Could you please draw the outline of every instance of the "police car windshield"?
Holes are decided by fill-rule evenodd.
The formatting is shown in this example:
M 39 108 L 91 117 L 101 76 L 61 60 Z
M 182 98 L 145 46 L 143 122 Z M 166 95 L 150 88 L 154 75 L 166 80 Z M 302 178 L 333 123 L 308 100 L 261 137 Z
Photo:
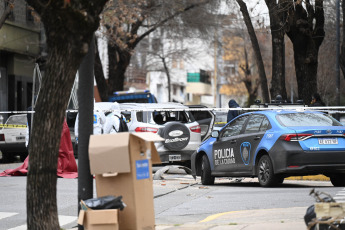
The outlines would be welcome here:
M 309 113 L 288 113 L 286 114 L 280 114 L 276 115 L 276 118 L 281 125 L 287 127 L 293 127 L 312 126 L 343 126 L 342 124 L 330 116 L 325 114 Z

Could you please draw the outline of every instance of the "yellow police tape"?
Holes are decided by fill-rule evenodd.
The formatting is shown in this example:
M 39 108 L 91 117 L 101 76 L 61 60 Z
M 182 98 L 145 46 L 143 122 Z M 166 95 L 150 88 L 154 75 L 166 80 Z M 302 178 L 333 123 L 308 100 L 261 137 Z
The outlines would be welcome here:
M 227 124 L 227 122 L 215 122 L 215 124 Z
M 4 125 L 0 124 L 0 128 L 27 128 L 27 125 Z

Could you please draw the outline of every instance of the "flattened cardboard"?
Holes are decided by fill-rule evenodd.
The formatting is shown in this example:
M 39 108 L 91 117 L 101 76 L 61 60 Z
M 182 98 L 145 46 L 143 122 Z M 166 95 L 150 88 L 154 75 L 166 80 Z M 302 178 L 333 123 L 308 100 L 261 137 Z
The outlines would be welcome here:
M 152 141 L 161 140 L 163 139 L 156 134 L 150 133 L 138 133 L 134 134 L 128 134 L 129 138 L 128 147 L 131 173 L 120 173 L 116 176 L 103 176 L 102 173 L 96 175 L 96 188 L 98 197 L 109 195 L 119 196 L 123 196 L 123 202 L 127 205 L 125 209 L 119 213 L 119 227 L 121 230 L 144 229 L 146 230 L 155 229 L 154 207 L 153 200 L 152 170 L 151 159 L 160 159 Z M 151 157 L 147 155 L 151 153 Z M 115 167 L 113 171 L 117 171 Z
M 129 140 L 129 133 L 118 133 L 114 134 L 92 135 L 90 136 L 89 149 L 90 168 L 91 174 L 114 173 L 130 173 L 129 154 L 129 150 L 128 146 Z
M 117 230 L 119 229 L 118 222 L 118 210 L 116 209 L 94 210 L 90 209 L 87 211 L 81 210 L 79 214 L 78 223 L 79 224 L 84 226 L 84 229 L 91 230 Z

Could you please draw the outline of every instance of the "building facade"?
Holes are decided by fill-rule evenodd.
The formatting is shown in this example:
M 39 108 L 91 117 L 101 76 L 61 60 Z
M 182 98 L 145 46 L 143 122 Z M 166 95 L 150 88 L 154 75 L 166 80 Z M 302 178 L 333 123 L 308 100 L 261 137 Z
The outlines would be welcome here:
M 9 16 L 4 24 L 0 29 L 0 111 L 26 111 L 28 106 L 31 105 L 33 82 L 33 72 L 36 61 L 41 53 L 41 24 L 34 19 L 33 11 L 24 0 L 16 0 L 13 8 Z M 2 1 L 0 4 L 0 16 L 4 13 L 8 3 L 7 1 Z M 5 120 L 9 114 L 2 114 Z

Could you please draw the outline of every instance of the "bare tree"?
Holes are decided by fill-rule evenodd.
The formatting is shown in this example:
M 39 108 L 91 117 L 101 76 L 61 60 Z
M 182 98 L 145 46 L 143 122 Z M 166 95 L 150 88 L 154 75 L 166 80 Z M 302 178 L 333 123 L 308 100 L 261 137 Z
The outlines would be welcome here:
M 195 0 L 187 1 L 148 1 L 140 0 L 122 1 L 111 1 L 107 7 L 103 16 L 103 25 L 107 28 L 108 44 L 109 61 L 110 65 L 108 83 L 99 85 L 99 91 L 105 92 L 109 95 L 118 90 L 123 90 L 126 70 L 130 63 L 134 51 L 138 44 L 145 38 L 160 27 L 166 26 L 174 32 L 179 31 L 183 33 L 193 32 L 193 26 L 199 30 L 204 35 L 208 34 L 207 28 L 211 25 L 210 20 L 212 20 L 210 7 L 206 7 L 211 3 L 214 5 L 217 1 L 204 0 L 202 1 Z M 201 24 L 201 21 L 206 22 L 208 18 L 208 23 Z M 100 80 L 106 81 L 100 77 L 96 77 Z M 108 88 L 103 88 L 106 84 Z
M 315 0 L 315 5 L 310 4 L 310 0 L 305 0 L 306 8 L 303 7 L 302 0 L 298 0 L 296 1 L 286 1 L 285 3 L 287 7 L 286 12 L 288 12 L 288 16 L 285 27 L 286 34 L 287 34 L 293 44 L 295 67 L 298 86 L 298 92 L 299 98 L 303 99 L 305 103 L 309 103 L 311 95 L 317 91 L 317 77 L 318 61 L 319 49 L 325 37 L 324 24 L 325 19 L 324 17 L 323 0 Z
M 281 95 L 285 99 L 287 96 L 285 85 L 285 53 L 284 34 L 285 36 L 284 26 L 286 22 L 287 15 L 286 0 L 279 0 L 277 3 L 277 0 L 265 0 L 267 6 L 269 11 L 270 21 L 271 34 L 272 38 L 272 77 L 270 89 L 271 98 L 275 98 L 277 95 Z
M 269 102 L 269 94 L 268 90 L 267 81 L 264 65 L 258 41 L 255 32 L 254 28 L 252 24 L 246 4 L 241 0 L 236 0 L 240 7 L 244 20 L 245 23 L 247 27 L 249 35 L 252 45 L 255 56 L 256 63 L 259 70 L 259 79 L 260 79 L 259 83 L 261 87 L 263 99 L 265 102 Z M 247 52 L 245 48 L 245 57 L 246 63 L 245 68 L 242 68 L 245 74 L 245 79 L 248 79 L 249 74 L 248 70 L 248 61 Z M 246 87 L 249 92 L 251 91 L 252 85 L 251 81 L 246 80 L 248 81 L 245 81 Z M 252 103 L 254 101 L 253 98 L 249 98 L 249 103 Z M 253 91 L 254 97 L 256 93 L 257 95 L 257 89 L 254 89 Z
M 88 51 L 90 42 L 95 31 L 99 25 L 99 16 L 107 0 L 87 0 L 89 1 L 75 0 L 71 1 L 65 0 L 57 0 L 53 1 L 47 0 L 27 0 L 27 3 L 32 6 L 39 15 L 44 25 L 47 39 L 48 56 L 45 75 L 35 109 L 34 124 L 30 138 L 29 154 L 30 152 L 29 169 L 27 180 L 27 225 L 28 229 L 43 230 L 49 229 L 60 230 L 57 212 L 56 190 L 57 176 L 57 168 L 60 140 L 64 117 L 76 73 L 79 66 L 83 58 Z M 83 76 L 80 76 L 80 80 L 83 80 Z
M 194 52 L 184 47 L 183 43 L 188 41 L 181 35 L 176 34 L 175 36 L 171 37 L 167 37 L 167 34 L 162 27 L 159 31 L 159 36 L 157 33 L 157 38 L 154 42 L 155 44 L 152 48 L 147 54 L 149 58 L 147 65 L 148 71 L 156 71 L 163 72 L 166 74 L 168 85 L 168 101 L 171 101 L 171 87 L 172 89 L 171 80 L 171 67 L 173 62 L 186 62 L 192 58 L 198 52 Z M 142 50 L 138 51 L 141 52 Z

